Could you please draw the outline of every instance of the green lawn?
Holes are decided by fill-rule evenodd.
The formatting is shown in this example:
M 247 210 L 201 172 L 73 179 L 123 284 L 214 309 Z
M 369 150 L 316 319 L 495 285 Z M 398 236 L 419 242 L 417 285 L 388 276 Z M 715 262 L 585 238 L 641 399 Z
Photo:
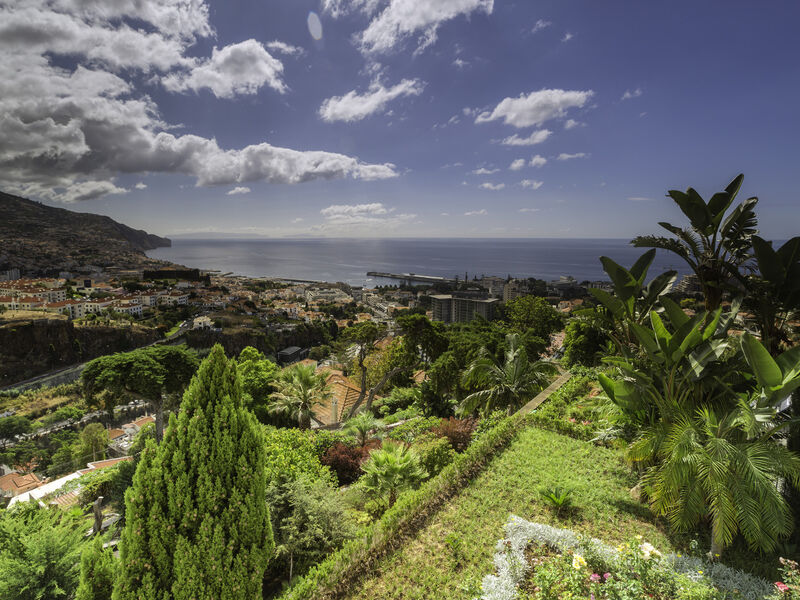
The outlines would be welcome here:
M 178 332 L 180 328 L 180 322 L 176 324 L 170 329 L 170 330 L 165 333 L 165 338 L 168 338 Z
M 505 452 L 495 458 L 488 468 L 457 496 L 447 503 L 417 535 L 396 552 L 378 563 L 367 577 L 357 584 L 347 597 L 351 599 L 469 599 L 478 596 L 483 575 L 491 572 L 495 542 L 503 536 L 502 527 L 512 513 L 525 518 L 588 533 L 609 543 L 621 542 L 635 535 L 641 535 L 661 550 L 672 550 L 672 546 L 647 509 L 631 500 L 629 490 L 635 483 L 617 451 L 602 448 L 555 433 L 527 426 Z M 538 488 L 549 485 L 560 485 L 572 488 L 576 509 L 573 515 L 557 520 L 539 499 Z M 451 547 L 454 539 L 460 541 L 462 559 L 457 562 Z M 444 542 L 449 537 L 451 544 Z

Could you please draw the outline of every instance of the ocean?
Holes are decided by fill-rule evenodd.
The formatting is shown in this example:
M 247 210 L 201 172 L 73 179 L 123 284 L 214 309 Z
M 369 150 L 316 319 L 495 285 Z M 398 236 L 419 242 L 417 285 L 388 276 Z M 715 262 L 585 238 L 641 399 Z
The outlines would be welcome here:
M 528 239 L 427 239 L 175 239 L 171 247 L 147 251 L 148 256 L 181 264 L 190 267 L 254 277 L 277 277 L 316 281 L 341 282 L 369 287 L 389 284 L 394 280 L 367 277 L 367 271 L 419 274 L 461 278 L 487 275 L 522 278 L 533 277 L 550 281 L 563 276 L 573 276 L 577 281 L 607 279 L 599 261 L 601 255 L 608 256 L 627 268 L 646 250 L 632 247 L 627 239 L 560 239 L 550 238 Z M 688 267 L 676 256 L 659 251 L 650 270 L 648 279 L 668 269 L 675 269 L 681 274 L 688 273 Z

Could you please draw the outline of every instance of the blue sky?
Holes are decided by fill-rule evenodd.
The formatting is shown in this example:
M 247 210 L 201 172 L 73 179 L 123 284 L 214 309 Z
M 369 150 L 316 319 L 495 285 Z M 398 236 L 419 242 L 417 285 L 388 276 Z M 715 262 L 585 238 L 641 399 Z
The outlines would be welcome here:
M 797 234 L 800 212 L 794 182 L 800 156 L 797 144 L 800 41 L 794 30 L 800 10 L 797 2 L 645 2 L 454 0 L 249 1 L 153 0 L 144 7 L 132 0 L 0 0 L 0 189 L 76 210 L 101 213 L 159 234 L 369 237 L 628 237 L 655 231 L 659 220 L 681 222 L 679 211 L 663 196 L 668 189 L 694 186 L 705 196 L 724 187 L 739 172 L 746 173 L 742 196 L 759 195 L 761 231 L 778 240 Z

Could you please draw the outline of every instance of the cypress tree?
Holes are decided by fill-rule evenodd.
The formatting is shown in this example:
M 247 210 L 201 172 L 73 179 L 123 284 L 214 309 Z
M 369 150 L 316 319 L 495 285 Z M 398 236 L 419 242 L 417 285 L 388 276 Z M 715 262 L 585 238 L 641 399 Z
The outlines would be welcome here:
M 260 599 L 264 571 L 274 548 L 273 538 L 265 495 L 266 477 L 263 432 L 251 413 L 243 407 L 235 361 L 229 361 L 218 344 L 203 362 L 185 394 L 178 415 L 172 415 L 162 443 L 148 442 L 126 496 L 126 524 L 121 543 L 121 566 L 114 592 L 114 600 L 221 600 Z
M 116 566 L 116 560 L 111 549 L 103 549 L 103 538 L 97 536 L 94 541 L 85 548 L 81 556 L 80 571 L 80 582 L 76 593 L 75 600 L 111 600 Z

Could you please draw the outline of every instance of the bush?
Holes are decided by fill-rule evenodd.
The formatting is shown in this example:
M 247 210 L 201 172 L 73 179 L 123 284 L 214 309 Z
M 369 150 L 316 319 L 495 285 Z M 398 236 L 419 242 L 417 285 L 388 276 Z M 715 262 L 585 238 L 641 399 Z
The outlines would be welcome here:
M 388 425 L 396 423 L 400 421 L 406 420 L 422 416 L 422 413 L 419 408 L 415 406 L 413 406 L 400 410 L 393 414 L 386 416 L 383 420 L 384 424 Z
M 266 426 L 265 432 L 266 473 L 268 484 L 280 484 L 297 479 L 302 475 L 306 475 L 313 479 L 320 479 L 333 481 L 333 473 L 321 463 L 316 451 L 313 431 L 290 428 L 277 428 Z
M 484 417 L 482 417 L 477 420 L 475 428 L 473 432 L 473 439 L 477 439 L 493 429 L 508 416 L 505 410 L 497 410 Z
M 435 417 L 422 418 L 420 417 L 409 421 L 398 426 L 392 429 L 388 432 L 386 437 L 395 440 L 404 442 L 410 444 L 419 436 L 424 433 L 439 425 L 442 419 Z
M 373 410 L 379 416 L 386 416 L 408 408 L 420 400 L 420 392 L 419 388 L 394 388 L 388 396 L 377 400 L 373 404 Z
M 447 438 L 443 437 L 435 437 L 431 435 L 429 438 L 422 437 L 413 447 L 419 457 L 420 463 L 427 473 L 426 479 L 432 478 L 439 474 L 442 470 L 454 460 L 456 453 Z
M 451 446 L 457 452 L 463 452 L 469 445 L 476 426 L 476 421 L 472 418 L 459 419 L 451 416 L 449 419 L 442 420 L 440 424 L 432 429 L 435 434 L 448 439 Z
M 314 431 L 312 441 L 316 455 L 321 459 L 330 448 L 337 444 L 343 444 L 347 446 L 355 446 L 355 442 L 352 437 L 339 430 L 335 431 L 320 429 Z
M 348 485 L 356 481 L 361 475 L 361 465 L 366 458 L 366 452 L 363 448 L 339 442 L 335 442 L 324 454 L 321 459 L 321 464 L 327 466 L 335 473 L 340 485 Z

